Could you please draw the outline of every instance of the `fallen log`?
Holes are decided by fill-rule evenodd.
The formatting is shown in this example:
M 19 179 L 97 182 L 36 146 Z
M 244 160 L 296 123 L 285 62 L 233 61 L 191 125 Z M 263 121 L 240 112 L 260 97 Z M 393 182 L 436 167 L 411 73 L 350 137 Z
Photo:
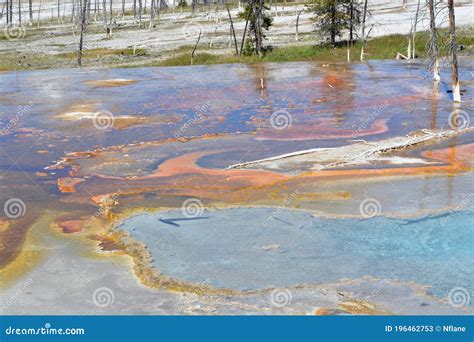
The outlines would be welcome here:
M 412 133 L 406 136 L 390 138 L 385 140 L 373 142 L 360 141 L 353 144 L 332 148 L 318 148 L 298 151 L 263 159 L 230 165 L 227 169 L 250 168 L 290 171 L 311 170 L 319 170 L 360 165 L 377 162 L 394 164 L 398 165 L 409 164 L 429 164 L 438 163 L 421 158 L 415 158 L 396 155 L 397 152 L 423 144 L 451 138 L 463 134 L 474 131 L 474 127 L 456 130 L 445 130 L 441 131 L 423 130 Z

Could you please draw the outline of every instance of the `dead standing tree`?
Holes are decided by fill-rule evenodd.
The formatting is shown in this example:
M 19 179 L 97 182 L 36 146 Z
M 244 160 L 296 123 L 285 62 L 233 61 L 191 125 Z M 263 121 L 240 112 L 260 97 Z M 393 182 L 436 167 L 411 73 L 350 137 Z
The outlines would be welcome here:
M 246 16 L 246 21 L 243 33 L 242 42 L 241 40 L 241 45 L 239 53 L 239 57 L 240 57 L 243 51 L 244 45 L 245 40 L 248 27 L 248 25 L 250 17 L 251 12 L 249 10 Z M 255 0 L 250 0 L 250 5 L 252 6 L 254 1 Z M 239 8 L 240 6 L 240 1 L 239 3 Z
M 18 0 L 18 14 L 19 26 L 22 26 L 22 19 L 21 4 L 21 0 Z
M 194 55 L 198 45 L 201 38 L 202 32 L 201 28 L 199 31 L 199 35 L 192 51 L 191 58 L 191 65 L 195 64 L 194 63 Z
M 368 0 L 364 0 L 364 4 L 362 16 L 361 31 L 361 48 L 360 61 L 363 61 L 364 59 L 364 47 L 366 39 L 365 30 L 367 15 Z
M 113 18 L 113 0 L 110 0 L 109 3 L 109 22 L 106 27 L 106 37 L 107 39 L 111 38 L 112 34 Z
M 435 0 L 428 0 L 428 7 L 430 19 L 430 39 L 429 43 L 428 56 L 430 60 L 430 68 L 433 72 L 433 78 L 435 82 L 440 82 L 439 67 L 439 55 L 437 43 L 436 20 L 436 15 Z
M 138 0 L 138 16 L 139 22 L 138 27 L 141 28 L 142 26 L 142 21 L 143 5 L 142 0 Z
M 234 26 L 233 21 L 228 5 L 226 5 L 226 7 L 228 15 L 230 22 L 230 27 L 231 39 L 233 38 L 235 49 L 236 55 L 240 54 L 239 53 L 236 36 Z
M 6 24 L 8 28 L 10 26 L 10 22 L 9 18 L 10 20 L 9 11 L 9 0 L 6 0 L 5 6 L 6 8 Z M 2 15 L 3 13 L 3 8 L 2 10 Z
M 9 2 L 7 4 L 7 20 L 8 26 L 12 26 L 13 20 L 13 0 L 9 0 Z
M 151 0 L 150 9 L 150 17 L 149 28 L 153 28 L 155 24 L 156 9 L 155 0 Z
M 102 4 L 103 10 L 103 24 L 106 29 L 107 27 L 107 0 L 103 0 Z
M 418 0 L 417 7 L 413 24 L 412 25 L 410 32 L 408 48 L 408 59 L 415 59 L 416 57 L 415 41 L 417 26 L 419 19 L 420 1 L 422 0 Z
M 300 10 L 297 15 L 296 22 L 296 24 L 295 39 L 298 43 L 299 39 L 299 20 L 300 16 L 303 11 L 304 10 Z M 271 6 L 270 7 L 271 9 Z
M 450 25 L 450 38 L 449 53 L 451 58 L 452 80 L 452 93 L 454 102 L 461 102 L 460 86 L 459 85 L 458 70 L 457 53 L 458 47 L 456 37 L 455 19 L 454 6 L 454 0 L 448 0 L 449 19 Z
M 81 7 L 80 24 L 81 29 L 80 32 L 80 36 L 78 52 L 78 66 L 81 67 L 82 65 L 82 58 L 83 44 L 86 26 L 86 18 L 87 4 L 89 0 L 83 0 L 82 9 Z

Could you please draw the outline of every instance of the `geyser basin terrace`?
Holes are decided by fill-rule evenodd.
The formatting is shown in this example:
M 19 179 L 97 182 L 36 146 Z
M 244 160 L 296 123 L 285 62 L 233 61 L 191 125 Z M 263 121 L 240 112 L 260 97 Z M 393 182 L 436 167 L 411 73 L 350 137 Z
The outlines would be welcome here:
M 0 298 L 6 313 L 110 313 L 110 307 L 97 307 L 91 299 L 97 289 L 109 288 L 115 296 L 114 313 L 200 313 L 233 314 L 250 313 L 327 314 L 340 313 L 463 314 L 472 312 L 472 305 L 454 306 L 449 303 L 450 290 L 460 288 L 472 294 L 473 264 L 473 175 L 474 131 L 469 122 L 473 112 L 473 82 L 462 77 L 463 103 L 455 108 L 443 83 L 434 89 L 421 62 L 373 61 L 363 64 L 300 63 L 94 70 L 58 70 L 4 73 L 0 85 L 0 204 L 16 203 L 0 216 Z M 292 289 L 293 302 L 283 308 L 270 304 L 269 295 L 274 288 Z M 473 71 L 470 59 L 460 59 L 461 75 L 471 75 Z M 199 215 L 183 215 L 191 202 Z M 10 298 L 16 298 L 15 305 L 8 305 Z

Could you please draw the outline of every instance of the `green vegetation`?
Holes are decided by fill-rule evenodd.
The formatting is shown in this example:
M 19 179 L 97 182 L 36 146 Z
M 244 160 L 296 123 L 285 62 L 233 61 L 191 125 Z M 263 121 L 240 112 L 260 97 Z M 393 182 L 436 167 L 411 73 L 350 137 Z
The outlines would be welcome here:
M 334 49 L 329 43 L 317 45 L 300 45 L 276 47 L 261 57 L 253 55 L 239 57 L 230 53 L 224 54 L 216 52 L 221 50 L 207 49 L 203 51 L 198 48 L 194 57 L 194 65 L 234 63 L 280 62 L 303 61 L 342 62 L 347 61 L 347 42 L 339 42 Z M 126 67 L 149 66 L 183 66 L 191 64 L 191 46 L 180 48 L 170 52 L 155 53 L 137 48 L 134 55 L 133 48 L 119 49 L 110 49 L 104 48 L 84 50 L 84 67 Z M 73 51 L 56 54 L 41 54 L 27 53 L 9 51 L 0 53 L 0 71 L 30 69 L 65 68 L 77 67 L 77 52 Z M 406 54 L 408 43 L 407 35 L 398 34 L 374 38 L 368 41 L 365 48 L 366 54 L 366 59 L 394 59 L 398 52 Z M 474 53 L 474 27 L 459 27 L 457 34 L 458 44 L 463 46 L 468 53 Z M 426 44 L 429 38 L 429 32 L 418 32 L 416 40 L 416 53 L 419 59 L 425 57 Z M 360 42 L 355 42 L 350 49 L 351 61 L 358 61 L 361 47 Z M 444 41 L 440 40 L 441 53 L 446 55 L 447 51 L 448 33 L 445 28 L 438 31 L 441 37 L 447 37 Z
M 352 42 L 354 31 L 360 23 L 361 12 L 359 3 L 353 0 L 312 0 L 308 5 L 308 10 L 316 16 L 311 19 L 318 25 L 320 31 L 323 35 L 330 42 L 332 46 L 336 46 L 336 38 L 341 37 L 343 32 L 349 30 L 350 39 Z
M 347 61 L 347 42 L 339 42 L 334 49 L 330 43 L 317 45 L 277 47 L 266 53 L 264 57 L 250 56 L 243 56 L 239 59 L 236 55 L 218 55 L 207 52 L 197 53 L 194 58 L 194 64 L 212 64 L 235 63 L 279 62 L 302 61 L 313 61 L 342 62 Z M 397 34 L 379 37 L 367 41 L 365 49 L 366 53 L 366 59 L 394 59 L 398 52 L 406 54 L 408 39 L 406 35 Z M 152 63 L 149 65 L 164 66 L 171 66 L 190 65 L 190 49 L 183 51 L 166 60 Z M 473 28 L 458 29 L 458 44 L 463 46 L 470 51 L 474 51 L 474 41 Z M 429 31 L 417 33 L 416 46 L 416 51 L 418 58 L 424 58 L 426 44 L 429 38 Z M 357 61 L 360 54 L 361 46 L 360 42 L 355 42 L 350 49 L 351 60 Z M 445 56 L 447 53 L 447 47 L 441 51 Z M 447 35 L 447 31 L 443 29 L 439 33 Z
M 108 56 L 127 56 L 142 55 L 146 53 L 146 50 L 142 48 L 136 48 L 134 52 L 134 48 L 120 49 L 95 48 L 97 49 L 91 49 L 83 51 L 83 59 L 90 58 L 94 58 Z M 58 57 L 63 58 L 77 58 L 77 52 L 68 52 L 66 53 L 62 53 L 57 55 Z
M 5 52 L 0 54 L 0 71 L 38 69 L 63 68 L 70 68 L 77 67 L 77 51 L 72 51 L 58 54 L 29 54 L 21 52 Z M 134 52 L 133 48 L 121 49 L 96 48 L 98 49 L 83 50 L 83 59 L 87 65 L 96 66 L 116 66 L 122 57 L 145 58 L 147 55 L 146 49 L 138 48 Z
M 265 31 L 268 31 L 272 25 L 273 19 L 267 12 L 270 8 L 266 6 L 264 0 L 253 1 L 253 0 L 247 3 L 243 12 L 239 14 L 240 18 L 246 21 L 247 32 L 244 54 L 249 55 L 255 54 L 260 56 L 267 52 L 267 47 L 263 45 L 266 38 Z

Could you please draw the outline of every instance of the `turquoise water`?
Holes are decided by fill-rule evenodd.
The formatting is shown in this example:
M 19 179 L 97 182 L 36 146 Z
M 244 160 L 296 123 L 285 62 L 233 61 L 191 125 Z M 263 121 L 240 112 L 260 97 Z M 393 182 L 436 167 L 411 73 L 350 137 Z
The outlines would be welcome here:
M 9 234 L 8 246 L 20 245 L 32 218 L 47 210 L 65 212 L 70 219 L 94 216 L 98 209 L 91 205 L 90 197 L 126 189 L 131 191 L 151 186 L 157 189 L 151 198 L 138 196 L 129 200 L 134 207 L 181 205 L 181 189 L 175 197 L 167 180 L 151 180 L 141 183 L 102 179 L 90 175 L 130 176 L 151 174 L 164 161 L 190 152 L 215 151 L 197 161 L 200 166 L 211 168 L 225 168 L 229 165 L 311 148 L 334 147 L 350 144 L 352 133 L 375 119 L 386 121 L 387 131 L 361 137 L 369 142 L 404 135 L 423 128 L 447 129 L 453 106 L 444 87 L 435 98 L 431 82 L 423 77 L 424 68 L 420 62 L 374 61 L 362 64 L 339 64 L 328 67 L 313 62 L 159 68 L 115 69 L 96 71 L 74 70 L 55 70 L 2 73 L 0 85 L 0 205 L 12 198 L 20 198 L 26 205 L 28 215 L 16 221 Z M 159 220 L 182 216 L 181 211 L 137 216 L 126 221 L 122 227 L 148 246 L 158 269 L 175 278 L 222 287 L 250 289 L 306 283 L 325 283 L 368 275 L 429 285 L 435 294 L 443 298 L 452 287 L 466 287 L 472 292 L 473 268 L 473 225 L 472 212 L 455 213 L 451 216 L 409 221 L 376 218 L 369 220 L 327 220 L 313 217 L 303 212 L 269 209 L 234 209 L 206 213 L 198 220 L 164 222 Z M 319 181 L 306 185 L 308 193 L 344 191 L 352 196 L 346 201 L 307 201 L 300 206 L 327 213 L 357 214 L 360 201 L 366 197 L 375 197 L 382 203 L 383 211 L 405 214 L 457 206 L 473 191 L 473 172 L 467 174 L 381 179 L 366 182 L 354 177 L 342 183 Z M 107 110 L 115 116 L 136 116 L 147 119 L 147 123 L 103 130 L 95 129 L 91 120 L 65 121 L 59 115 L 79 110 L 72 105 L 92 105 L 88 111 Z M 71 166 L 61 169 L 48 169 L 69 152 L 93 151 L 104 148 L 103 157 L 78 159 L 79 177 L 86 179 L 73 195 L 59 193 L 57 179 L 70 175 Z M 292 134 L 297 137 L 317 132 L 322 136 L 300 141 L 254 140 L 272 132 L 271 115 L 279 109 L 287 109 L 292 117 L 291 127 L 280 134 Z M 132 79 L 138 82 L 114 88 L 92 86 L 88 81 L 116 78 Z M 465 82 L 462 109 L 471 115 L 474 108 L 474 83 Z M 472 143 L 473 134 L 437 144 L 436 148 Z M 469 60 L 460 61 L 461 79 L 467 80 L 473 69 Z M 13 248 L 3 249 L 0 265 L 10 259 Z M 177 189 L 181 186 L 186 174 L 176 175 Z M 173 141 L 178 136 L 182 138 L 201 137 L 200 139 Z M 447 69 L 442 79 L 450 79 Z M 128 145 L 126 152 L 117 147 Z M 6 218 L 2 209 L 0 219 Z
M 331 283 L 345 278 L 354 279 L 367 275 L 379 278 L 413 282 L 431 286 L 429 292 L 444 298 L 453 287 L 463 287 L 473 293 L 474 265 L 474 212 L 467 211 L 413 220 L 402 220 L 379 217 L 365 220 L 353 219 L 329 219 L 317 218 L 305 212 L 282 209 L 258 208 L 247 209 L 241 208 L 205 213 L 196 219 L 178 220 L 184 217 L 180 211 L 139 215 L 126 220 L 119 228 L 130 232 L 135 239 L 145 243 L 154 259 L 154 265 L 165 274 L 177 279 L 209 284 L 218 287 L 244 290 L 309 283 Z

